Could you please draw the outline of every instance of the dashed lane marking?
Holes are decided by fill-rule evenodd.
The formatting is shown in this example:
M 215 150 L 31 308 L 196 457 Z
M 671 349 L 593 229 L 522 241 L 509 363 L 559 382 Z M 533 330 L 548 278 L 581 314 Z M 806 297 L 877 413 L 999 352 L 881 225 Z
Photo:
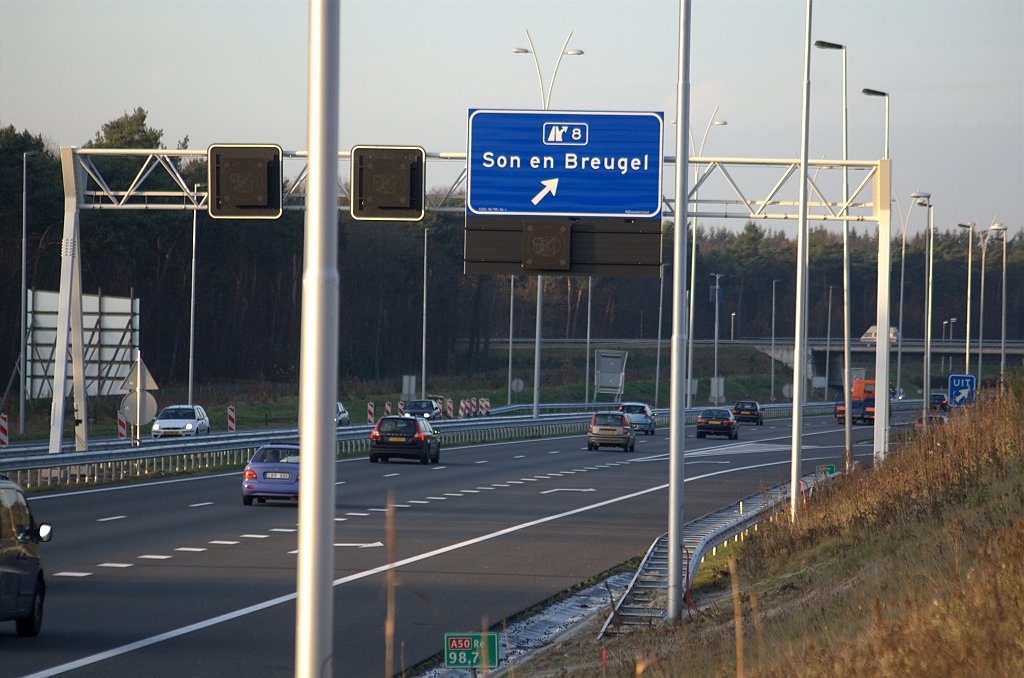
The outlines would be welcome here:
M 189 507 L 202 507 L 212 505 L 215 503 L 211 501 L 207 501 L 207 502 L 196 503 L 194 504 L 190 504 Z
M 436 471 L 437 470 L 447 469 L 447 466 L 435 466 L 432 470 Z
M 395 477 L 401 475 L 398 473 L 390 473 L 388 474 L 384 474 L 383 476 L 384 478 Z
M 369 513 L 353 512 L 348 512 L 344 515 L 349 516 L 354 516 L 363 517 L 371 515 Z
M 411 504 L 429 504 L 429 501 L 419 500 L 406 500 Z
M 58 572 L 52 575 L 56 577 L 72 577 L 79 578 L 91 576 L 93 574 L 90 572 L 85 572 L 66 571 L 62 572 Z
M 272 528 L 268 531 L 273 532 L 278 532 L 293 533 L 297 531 L 295 528 Z
M 124 519 L 128 517 L 125 515 L 117 515 L 119 516 L 114 516 L 97 519 L 96 523 L 97 522 L 105 522 Z
M 514 456 L 513 459 L 520 459 L 525 458 L 525 455 L 516 455 L 518 456 Z
M 446 497 L 430 496 L 427 497 L 428 500 L 446 500 Z
M 203 547 L 180 547 L 175 549 L 175 551 L 186 552 L 201 552 L 209 550 Z
M 239 537 L 245 538 L 260 539 L 264 539 L 269 537 L 269 535 L 263 534 L 243 534 Z
M 235 545 L 241 543 L 238 541 L 220 540 L 208 541 L 209 544 L 218 545 Z
M 145 554 L 137 557 L 138 559 L 157 560 L 165 560 L 173 558 L 169 555 Z
M 114 568 L 129 568 L 133 566 L 133 564 L 127 563 L 122 563 L 109 562 L 105 563 L 97 564 L 97 567 Z
M 485 464 L 490 462 L 487 460 L 482 460 L 474 462 L 477 464 Z

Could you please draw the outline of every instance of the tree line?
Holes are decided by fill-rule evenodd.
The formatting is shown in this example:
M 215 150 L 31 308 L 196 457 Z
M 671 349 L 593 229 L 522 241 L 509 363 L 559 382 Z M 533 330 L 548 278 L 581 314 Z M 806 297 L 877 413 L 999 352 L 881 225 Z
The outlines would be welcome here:
M 377 380 L 419 372 L 424 228 L 429 228 L 427 368 L 432 375 L 470 373 L 488 361 L 494 341 L 508 338 L 510 293 L 514 295 L 513 336 L 533 337 L 537 277 L 516 276 L 513 292 L 509 277 L 462 274 L 463 217 L 431 212 L 421 224 L 354 222 L 343 212 L 338 218 L 341 301 L 339 320 L 339 375 L 342 379 Z M 195 371 L 199 382 L 243 380 L 296 381 L 299 353 L 304 213 L 290 210 L 278 221 L 219 221 L 198 213 Z M 141 342 L 147 364 L 161 385 L 187 381 L 192 213 L 187 211 L 81 211 L 82 284 L 86 293 L 138 297 L 141 301 Z M 42 134 L 0 127 L 0 374 L 5 382 L 18 356 L 22 203 L 22 153 L 40 151 L 28 159 L 28 283 L 35 290 L 58 290 L 63 201 L 59 153 Z M 772 280 L 776 282 L 776 333 L 780 338 L 793 335 L 796 243 L 769 226 L 749 222 L 739 231 L 701 225 L 696 236 L 695 337 L 713 337 L 715 304 L 708 302 L 713 273 L 722 274 L 721 338 L 728 338 L 731 313 L 736 313 L 736 337 L 769 337 L 772 324 Z M 658 330 L 659 279 L 595 278 L 592 284 L 592 336 L 596 338 L 656 338 Z M 842 327 L 842 241 L 836 229 L 816 227 L 809 236 L 809 334 L 819 337 L 827 332 L 828 289 L 833 286 L 832 333 L 838 337 Z M 936 239 L 934 332 L 938 335 L 942 320 L 954 316 L 962 340 L 967 274 L 967 234 L 955 227 L 940 231 Z M 587 324 L 588 278 L 546 276 L 544 294 L 544 337 L 584 338 Z M 855 229 L 851 235 L 852 327 L 856 336 L 875 323 L 877 240 L 873 230 Z M 164 148 L 163 132 L 149 126 L 142 108 L 104 124 L 87 146 L 114 148 Z M 907 239 L 904 327 L 906 337 L 923 337 L 925 240 L 918 235 Z M 1009 338 L 1024 337 L 1024 240 L 1018 230 L 1009 242 L 1007 317 Z M 990 242 L 986 268 L 985 336 L 997 338 L 1000 318 L 1001 247 Z M 97 158 L 104 175 L 130 182 L 142 161 Z M 671 260 L 666 264 L 662 337 L 671 337 Z M 893 325 L 898 317 L 900 241 L 893 242 L 892 294 Z M 188 184 L 206 181 L 205 161 L 182 163 L 179 170 Z M 980 249 L 975 246 L 973 328 L 977 328 Z M 670 258 L 674 225 L 666 221 L 663 249 Z

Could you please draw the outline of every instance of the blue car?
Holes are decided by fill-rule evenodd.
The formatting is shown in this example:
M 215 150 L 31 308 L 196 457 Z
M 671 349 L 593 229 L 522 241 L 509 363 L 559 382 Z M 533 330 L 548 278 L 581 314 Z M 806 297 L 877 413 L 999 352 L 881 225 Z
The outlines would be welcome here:
M 247 506 L 252 505 L 254 499 L 259 503 L 264 503 L 268 499 L 276 499 L 297 501 L 299 493 L 299 473 L 300 451 L 297 445 L 267 445 L 258 449 L 243 472 L 242 495 L 243 504 Z

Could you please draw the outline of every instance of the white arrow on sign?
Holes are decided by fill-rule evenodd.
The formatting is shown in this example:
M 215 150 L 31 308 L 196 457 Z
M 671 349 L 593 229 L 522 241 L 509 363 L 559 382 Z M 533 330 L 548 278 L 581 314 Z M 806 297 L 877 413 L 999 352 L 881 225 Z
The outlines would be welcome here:
M 958 391 L 959 395 L 958 401 L 966 401 L 968 398 L 970 393 L 970 389 L 962 389 Z
M 337 547 L 349 547 L 364 548 L 383 547 L 383 543 L 379 541 L 372 543 L 335 543 L 334 546 Z
M 533 197 L 531 202 L 536 206 L 547 194 L 556 195 L 559 178 L 555 178 L 541 181 L 541 182 L 544 187 L 538 194 Z
M 542 491 L 541 494 L 546 494 L 563 491 L 574 492 L 593 492 L 597 491 L 593 488 L 582 489 L 578 488 L 557 488 L 549 490 L 545 491 Z

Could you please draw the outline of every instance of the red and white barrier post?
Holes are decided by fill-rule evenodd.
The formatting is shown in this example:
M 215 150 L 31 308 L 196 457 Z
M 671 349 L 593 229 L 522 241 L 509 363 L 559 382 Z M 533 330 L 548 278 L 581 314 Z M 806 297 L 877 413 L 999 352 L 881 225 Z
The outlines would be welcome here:
M 489 398 L 479 398 L 480 412 L 481 415 L 490 415 L 490 403 Z
M 466 400 L 462 399 L 460 402 L 457 418 L 461 419 L 465 417 L 466 411 Z
M 446 415 L 448 419 L 454 418 L 453 400 L 449 397 L 446 402 Z
M 478 405 L 477 398 L 474 397 L 470 399 L 470 416 L 478 416 Z
M 8 419 L 7 415 L 0 415 L 0 447 L 7 447 L 9 444 L 9 436 Z
M 228 432 L 236 432 L 236 422 L 235 409 L 232 405 L 227 408 L 227 414 Z
M 405 405 L 404 401 L 399 401 L 397 406 L 398 408 L 398 415 L 402 417 L 405 413 Z
M 124 440 L 128 438 L 127 431 L 127 422 L 122 411 L 118 410 L 117 417 L 118 437 L 120 440 Z
M 390 416 L 392 412 L 392 403 L 388 400 L 385 404 L 384 411 L 384 416 Z
M 374 403 L 370 402 L 367 405 L 367 422 L 370 426 L 375 424 Z

